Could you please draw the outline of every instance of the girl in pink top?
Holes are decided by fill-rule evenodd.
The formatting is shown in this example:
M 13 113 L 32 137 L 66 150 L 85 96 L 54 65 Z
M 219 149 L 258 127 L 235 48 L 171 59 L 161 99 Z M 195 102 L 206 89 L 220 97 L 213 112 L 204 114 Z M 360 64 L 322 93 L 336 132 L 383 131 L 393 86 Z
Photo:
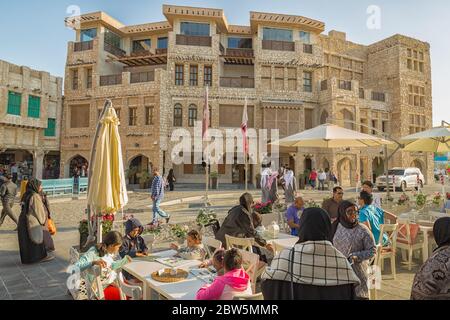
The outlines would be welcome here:
M 196 299 L 199 300 L 232 300 L 235 295 L 240 294 L 252 294 L 249 276 L 242 267 L 242 257 L 237 249 L 233 248 L 225 252 L 224 259 L 224 264 L 225 274 L 216 278 L 212 284 L 204 286 L 197 292 Z

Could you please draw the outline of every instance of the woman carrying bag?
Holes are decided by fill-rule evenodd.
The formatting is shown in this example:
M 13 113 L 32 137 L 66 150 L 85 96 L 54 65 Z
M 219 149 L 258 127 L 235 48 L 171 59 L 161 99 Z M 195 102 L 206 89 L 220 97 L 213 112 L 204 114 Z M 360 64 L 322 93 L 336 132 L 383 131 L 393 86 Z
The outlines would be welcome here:
M 51 218 L 51 212 L 48 200 L 46 193 L 42 192 L 41 193 L 42 201 L 47 214 L 47 222 L 45 228 L 43 229 L 43 233 L 45 246 L 48 252 L 52 252 L 56 250 L 55 249 L 54 242 L 52 238 L 56 233 L 56 227 L 52 219 Z
M 18 236 L 21 260 L 22 264 L 28 264 L 49 261 L 55 258 L 48 254 L 44 241 L 44 231 L 48 218 L 47 213 L 40 194 L 42 190 L 41 182 L 34 178 L 28 181 L 25 193 L 22 198 L 22 210 L 19 218 L 18 229 Z

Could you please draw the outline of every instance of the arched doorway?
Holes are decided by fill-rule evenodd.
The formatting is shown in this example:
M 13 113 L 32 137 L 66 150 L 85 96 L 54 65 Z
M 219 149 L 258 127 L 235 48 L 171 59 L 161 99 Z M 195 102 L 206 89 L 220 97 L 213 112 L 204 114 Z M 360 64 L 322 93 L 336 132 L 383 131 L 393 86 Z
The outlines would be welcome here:
M 384 164 L 384 159 L 380 157 L 375 157 L 372 161 L 372 180 L 375 184 L 377 177 L 384 174 L 384 169 L 385 171 Z
M 308 158 L 305 158 L 304 163 L 304 169 L 309 172 L 312 171 L 312 159 L 310 157 L 306 157 Z
M 421 161 L 417 159 L 416 159 L 412 161 L 410 166 L 413 167 L 420 169 L 423 175 L 424 171 L 424 167 Z
M 83 157 L 79 155 L 77 155 L 70 160 L 69 165 L 69 177 L 71 178 L 75 176 L 76 173 L 79 177 L 87 177 L 88 175 L 89 164 L 87 160 Z
M 352 112 L 346 109 L 344 109 L 341 111 L 343 122 L 343 124 L 344 128 L 352 130 L 354 130 L 354 123 L 353 125 L 354 118 Z
M 327 111 L 323 111 L 320 117 L 320 125 L 327 123 L 328 119 L 329 116 Z
M 338 177 L 340 183 L 342 187 L 347 187 L 351 186 L 352 176 L 352 166 L 351 161 L 349 158 L 345 158 L 341 160 L 337 163 Z
M 150 175 L 150 171 L 149 170 L 150 164 L 149 160 L 150 159 L 145 156 L 141 155 L 134 157 L 130 162 L 127 172 L 127 176 L 128 178 L 129 184 L 139 184 L 140 182 L 140 178 L 143 173 Z
M 322 168 L 325 172 L 329 172 L 330 171 L 330 167 L 329 162 L 325 157 L 322 161 L 322 163 L 321 170 Z

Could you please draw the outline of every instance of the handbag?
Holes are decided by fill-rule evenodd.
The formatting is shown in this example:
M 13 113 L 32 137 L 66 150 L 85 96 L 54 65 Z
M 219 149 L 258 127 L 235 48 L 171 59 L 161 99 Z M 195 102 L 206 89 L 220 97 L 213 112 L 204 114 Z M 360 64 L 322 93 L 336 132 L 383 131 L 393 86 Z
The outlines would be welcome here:
M 49 232 L 52 236 L 56 234 L 57 230 L 54 222 L 51 218 L 48 218 L 47 223 L 47 227 Z

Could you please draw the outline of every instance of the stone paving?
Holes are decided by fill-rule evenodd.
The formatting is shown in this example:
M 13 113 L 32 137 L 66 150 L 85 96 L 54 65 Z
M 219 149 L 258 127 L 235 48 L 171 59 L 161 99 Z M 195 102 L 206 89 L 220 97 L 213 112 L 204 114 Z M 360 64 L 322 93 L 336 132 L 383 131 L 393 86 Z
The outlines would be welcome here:
M 17 233 L 13 231 L 15 227 L 8 217 L 0 230 L 0 300 L 51 300 L 72 299 L 67 293 L 65 285 L 67 278 L 66 270 L 69 259 L 69 247 L 79 244 L 78 222 L 85 217 L 84 209 L 86 205 L 86 199 L 50 199 L 53 215 L 58 231 L 54 238 L 56 249 L 55 255 L 56 259 L 49 262 L 32 265 L 21 265 L 18 249 Z M 188 223 L 194 221 L 198 209 L 201 205 L 201 196 L 205 193 L 201 191 L 175 191 L 166 195 L 165 203 L 174 204 L 162 207 L 172 214 L 171 223 Z M 409 298 L 412 281 L 418 266 L 409 271 L 398 260 L 397 267 L 397 280 L 383 280 L 382 287 L 378 292 L 378 299 L 396 300 Z M 144 223 L 150 222 L 151 216 L 150 200 L 147 193 L 130 193 L 130 201 L 125 211 L 132 214 Z M 231 191 L 211 192 L 211 202 L 219 218 L 224 218 L 229 208 L 236 204 L 242 191 Z M 330 194 L 328 192 L 310 191 L 304 191 L 304 196 L 319 201 Z M 155 243 L 154 250 L 168 248 L 168 242 Z M 198 199 L 188 203 L 177 203 L 181 198 Z M 356 193 L 346 191 L 346 197 L 352 199 L 356 198 Z M 429 192 L 435 192 L 438 187 L 431 187 Z M 18 214 L 19 206 L 15 205 L 14 212 Z M 252 191 L 257 198 L 258 191 Z

